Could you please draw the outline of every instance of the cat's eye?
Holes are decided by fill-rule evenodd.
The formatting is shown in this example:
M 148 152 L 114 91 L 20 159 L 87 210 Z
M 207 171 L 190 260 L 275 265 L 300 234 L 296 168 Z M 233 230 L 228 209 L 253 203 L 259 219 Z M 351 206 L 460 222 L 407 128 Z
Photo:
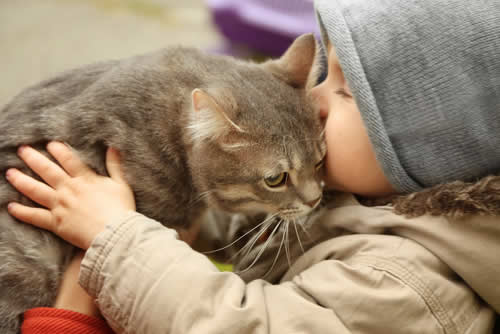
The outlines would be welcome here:
M 274 188 L 279 187 L 283 185 L 287 182 L 288 177 L 288 173 L 287 172 L 283 172 L 277 175 L 265 178 L 264 180 L 267 186 Z

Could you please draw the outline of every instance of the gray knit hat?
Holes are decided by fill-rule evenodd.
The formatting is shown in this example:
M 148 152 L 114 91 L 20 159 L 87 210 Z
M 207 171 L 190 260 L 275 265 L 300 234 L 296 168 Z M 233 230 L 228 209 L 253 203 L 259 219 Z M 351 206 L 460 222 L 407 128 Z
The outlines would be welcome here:
M 375 149 L 377 158 L 390 182 L 398 191 L 409 192 L 452 180 L 471 180 L 500 171 L 500 0 L 316 0 L 315 5 L 324 43 L 328 39 L 335 48 L 346 79 L 352 91 Z

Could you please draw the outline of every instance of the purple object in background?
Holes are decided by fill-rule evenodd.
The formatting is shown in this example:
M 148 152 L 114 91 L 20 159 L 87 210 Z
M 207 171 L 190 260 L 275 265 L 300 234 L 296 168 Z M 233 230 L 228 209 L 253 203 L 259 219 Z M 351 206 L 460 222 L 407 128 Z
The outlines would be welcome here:
M 260 52 L 273 56 L 280 56 L 296 37 L 304 33 L 314 33 L 318 38 L 319 34 L 314 11 L 312 0 L 206 0 L 208 6 L 212 13 L 214 22 L 222 34 L 234 45 L 243 45 Z

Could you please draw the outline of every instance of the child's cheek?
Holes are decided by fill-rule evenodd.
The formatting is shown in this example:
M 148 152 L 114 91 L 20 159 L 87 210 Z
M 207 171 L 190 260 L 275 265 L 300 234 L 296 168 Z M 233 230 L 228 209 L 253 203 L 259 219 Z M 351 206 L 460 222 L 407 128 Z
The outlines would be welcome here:
M 345 187 L 349 184 L 348 175 L 346 175 L 346 170 L 352 155 L 349 148 L 349 144 L 345 141 L 350 139 L 345 136 L 349 137 L 342 125 L 342 117 L 338 114 L 330 114 L 327 120 L 326 127 L 326 136 L 327 152 L 325 162 L 325 180 L 327 187 L 339 190 L 347 190 Z
M 326 134 L 327 152 L 325 164 L 325 181 L 328 188 L 356 193 L 357 194 L 371 196 L 386 193 L 391 189 L 375 157 L 375 154 L 360 114 L 357 108 L 338 108 L 337 110 L 329 114 L 326 125 Z

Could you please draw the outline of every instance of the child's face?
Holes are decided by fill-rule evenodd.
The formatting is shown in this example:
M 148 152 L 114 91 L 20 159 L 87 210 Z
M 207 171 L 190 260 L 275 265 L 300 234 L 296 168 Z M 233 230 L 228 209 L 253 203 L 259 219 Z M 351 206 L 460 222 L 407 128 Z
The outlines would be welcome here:
M 330 188 L 366 196 L 378 196 L 393 193 L 394 190 L 385 177 L 376 159 L 374 151 L 355 101 L 342 73 L 334 48 L 328 45 L 328 74 L 326 80 L 312 89 L 312 93 L 319 103 L 322 117 L 327 117 L 326 126 L 326 133 L 327 153 L 325 161 L 326 173 L 326 184 Z

